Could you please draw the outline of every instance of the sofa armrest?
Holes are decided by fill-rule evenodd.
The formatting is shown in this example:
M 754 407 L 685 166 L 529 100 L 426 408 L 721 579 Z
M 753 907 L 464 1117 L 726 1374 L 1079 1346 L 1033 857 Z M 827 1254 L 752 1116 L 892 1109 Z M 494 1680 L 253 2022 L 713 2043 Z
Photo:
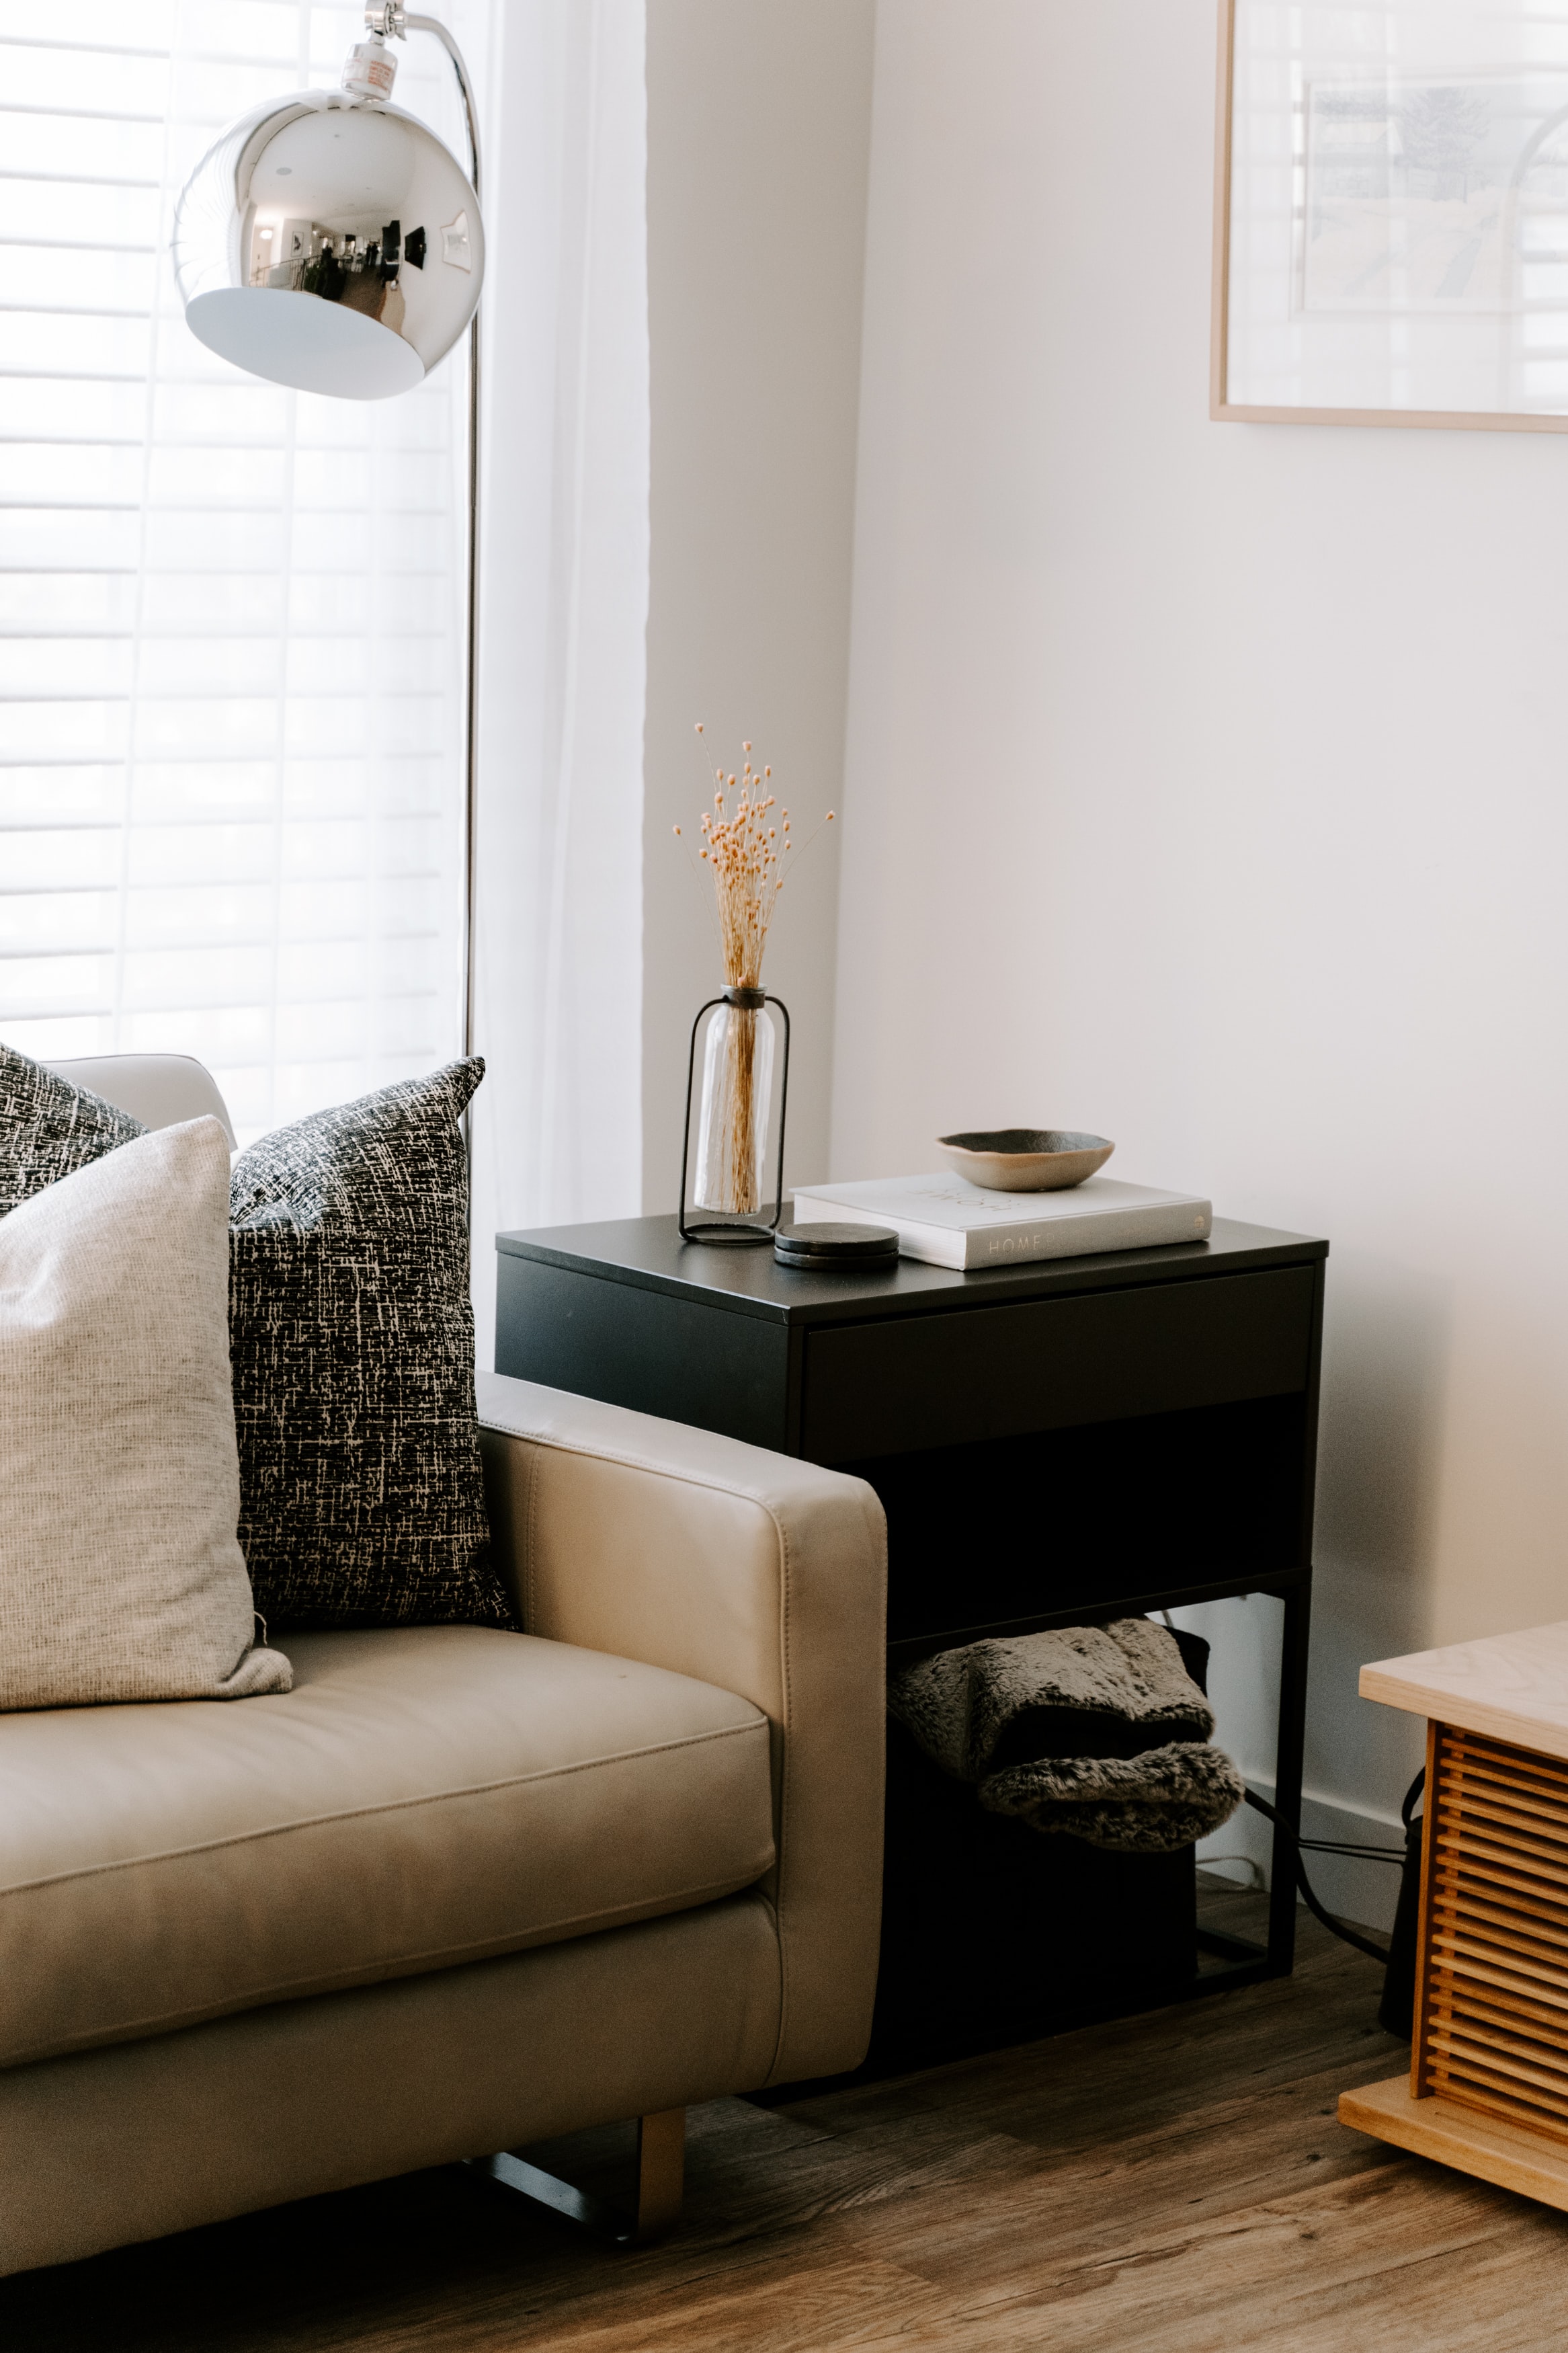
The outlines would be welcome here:
M 780 2035 L 769 2083 L 798 2081 L 854 2067 L 865 2053 L 877 1975 L 884 1769 L 886 1534 L 881 1504 L 865 1482 L 721 1436 L 504 1376 L 479 1375 L 479 1404 L 493 1539 L 527 1631 L 669 1668 L 743 1695 L 772 1719 L 777 1862 L 768 1892 L 776 1905 L 783 1971 Z

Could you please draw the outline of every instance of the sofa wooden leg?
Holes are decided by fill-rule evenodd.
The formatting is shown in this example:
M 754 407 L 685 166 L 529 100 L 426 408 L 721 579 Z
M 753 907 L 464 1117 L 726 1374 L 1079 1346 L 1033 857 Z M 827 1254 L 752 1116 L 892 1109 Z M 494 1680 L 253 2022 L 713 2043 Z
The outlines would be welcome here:
M 637 2237 L 647 2238 L 671 2227 L 680 2213 L 684 2187 L 685 2108 L 679 2108 L 641 2116 L 637 2128 Z
M 505 2189 L 544 2206 L 615 2245 L 629 2245 L 654 2237 L 673 2225 L 679 2213 L 683 2197 L 685 2112 L 683 2108 L 646 2116 L 638 2120 L 636 2195 L 632 2212 L 587 2194 L 556 2176 L 509 2152 L 465 2160 L 470 2168 Z

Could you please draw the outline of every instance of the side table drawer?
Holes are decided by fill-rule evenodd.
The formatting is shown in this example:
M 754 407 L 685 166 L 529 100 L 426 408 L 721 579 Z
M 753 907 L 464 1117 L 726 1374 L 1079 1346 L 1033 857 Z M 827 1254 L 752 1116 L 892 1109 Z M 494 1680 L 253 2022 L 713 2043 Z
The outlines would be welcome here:
M 826 1464 L 1305 1390 L 1310 1377 L 1314 1271 L 1300 1267 L 914 1316 L 811 1331 L 805 1340 L 801 1453 Z

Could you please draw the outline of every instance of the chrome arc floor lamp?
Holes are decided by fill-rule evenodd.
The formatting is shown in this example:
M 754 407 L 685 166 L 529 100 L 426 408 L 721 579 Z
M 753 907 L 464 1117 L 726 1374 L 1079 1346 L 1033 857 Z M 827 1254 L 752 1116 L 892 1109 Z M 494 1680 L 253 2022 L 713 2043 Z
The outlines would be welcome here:
M 418 385 L 468 331 L 469 341 L 466 645 L 463 936 L 464 1054 L 474 1040 L 479 301 L 485 262 L 479 133 L 471 79 L 457 39 L 441 21 L 383 0 L 364 8 L 364 37 L 350 50 L 337 90 L 306 90 L 269 100 L 227 128 L 195 168 L 177 202 L 173 237 L 174 269 L 188 326 L 207 347 L 253 375 L 298 389 L 353 400 L 384 399 Z M 468 173 L 426 124 L 390 103 L 398 65 L 389 43 L 423 31 L 439 40 L 453 67 L 464 110 L 468 152 Z
M 479 200 L 479 149 L 471 81 L 458 43 L 446 25 L 386 0 L 365 7 L 365 37 L 351 49 L 338 90 L 306 90 L 269 101 L 229 127 L 195 168 L 177 205 L 173 242 L 174 272 L 189 328 L 205 345 L 253 375 L 295 388 L 360 401 L 385 398 L 417 385 L 468 331 L 469 343 L 464 946 L 464 1045 L 472 1051 L 475 1008 L 474 934 L 479 332 L 478 309 L 486 250 Z M 679 2210 L 685 2112 L 674 2111 L 639 2120 L 635 2196 L 629 2211 L 605 2203 L 508 2152 L 467 2160 L 476 2172 L 622 2245 L 664 2228 Z M 397 67 L 388 43 L 422 30 L 442 42 L 455 69 L 468 124 L 468 173 L 424 123 L 389 103 Z

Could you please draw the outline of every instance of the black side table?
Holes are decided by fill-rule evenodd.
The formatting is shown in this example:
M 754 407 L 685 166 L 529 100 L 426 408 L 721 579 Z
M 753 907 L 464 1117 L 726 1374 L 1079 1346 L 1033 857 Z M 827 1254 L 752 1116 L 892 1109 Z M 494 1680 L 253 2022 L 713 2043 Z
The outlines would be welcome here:
M 834 1274 L 780 1267 L 770 1254 L 681 1243 L 673 1216 L 500 1235 L 497 1370 L 723 1432 L 862 1475 L 879 1491 L 889 1520 L 889 1662 L 966 1641 L 1263 1591 L 1284 1604 L 1275 1802 L 1287 1821 L 1300 1821 L 1325 1241 L 1219 1219 L 1203 1242 L 963 1273 L 902 1260 L 888 1270 Z M 1294 1951 L 1294 1856 L 1276 1832 L 1268 1947 L 1213 1935 L 1201 1941 L 1221 1959 L 1193 1989 L 1288 1972 Z

